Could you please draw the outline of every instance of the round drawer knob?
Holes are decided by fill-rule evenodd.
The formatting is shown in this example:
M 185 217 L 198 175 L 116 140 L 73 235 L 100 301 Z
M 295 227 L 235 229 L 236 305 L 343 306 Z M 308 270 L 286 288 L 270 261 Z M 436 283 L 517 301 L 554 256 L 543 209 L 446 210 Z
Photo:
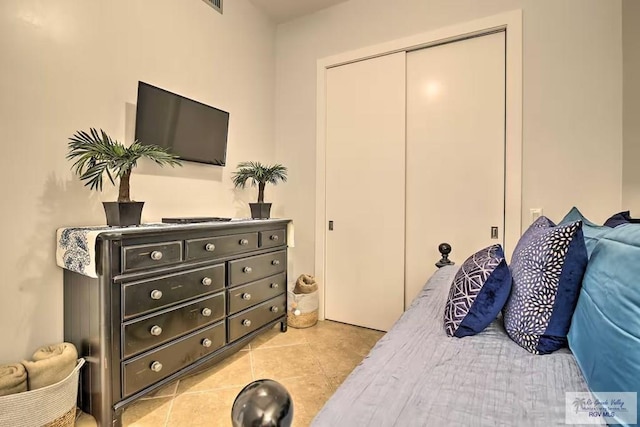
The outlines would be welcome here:
M 275 289 L 279 288 L 279 284 L 277 283 L 271 283 L 270 287 L 274 289 Z
M 271 235 L 270 238 L 270 240 L 277 241 L 279 240 L 279 236 L 277 235 Z
M 163 367 L 162 363 L 158 362 L 159 361 L 154 361 L 150 366 L 151 370 L 155 372 L 159 372 L 161 371 Z
M 205 250 L 208 252 L 213 252 L 215 250 L 216 246 L 212 243 L 207 243 L 205 246 Z
M 210 339 L 206 338 L 204 339 L 203 339 L 201 343 L 203 347 L 210 348 L 212 344 L 212 341 Z
M 212 279 L 208 277 L 204 277 L 201 282 L 204 286 L 210 286 L 212 283 Z
M 245 319 L 242 321 L 242 325 L 246 327 L 252 326 L 251 325 L 252 322 L 249 319 Z
M 160 251 L 152 251 L 150 255 L 151 259 L 156 261 L 162 259 L 163 255 L 164 254 Z
M 162 291 L 158 290 L 153 290 L 152 292 L 151 290 L 150 296 L 152 299 L 157 300 L 161 299 L 163 295 Z
M 273 265 L 279 265 L 280 263 L 280 261 L 276 259 L 277 260 L 274 260 L 270 263 Z
M 151 327 L 150 330 L 151 335 L 155 336 L 159 336 L 162 332 L 162 328 L 160 326 L 156 325 L 155 325 Z
M 249 293 L 244 293 L 241 295 L 242 299 L 246 300 L 250 300 L 251 298 L 251 294 Z
M 204 308 L 201 313 L 202 313 L 203 316 L 207 317 L 211 316 L 212 312 L 213 311 L 209 308 Z
M 241 239 L 239 242 L 239 244 L 245 246 L 249 244 L 249 243 L 248 239 Z
M 277 306 L 272 306 L 270 309 L 271 312 L 276 313 L 280 310 L 279 309 Z
M 252 272 L 252 268 L 250 267 L 245 267 L 241 270 L 245 273 L 247 273 L 247 274 Z

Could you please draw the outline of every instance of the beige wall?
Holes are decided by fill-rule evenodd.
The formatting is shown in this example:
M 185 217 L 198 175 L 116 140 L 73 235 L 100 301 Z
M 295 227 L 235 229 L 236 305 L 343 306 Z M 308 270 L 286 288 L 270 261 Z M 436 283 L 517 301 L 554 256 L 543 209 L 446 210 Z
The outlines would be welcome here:
M 640 217 L 640 24 L 640 2 L 636 0 L 622 0 L 623 50 L 623 155 L 623 187 L 622 204 L 624 209 L 631 209 L 633 217 Z
M 71 225 L 104 224 L 104 214 L 100 202 L 114 200 L 117 194 L 112 187 L 103 194 L 88 191 L 70 171 L 70 163 L 65 159 L 67 139 L 77 130 L 100 126 L 117 139 L 131 142 L 134 127 L 137 83 L 140 79 L 231 112 L 227 168 L 221 168 L 190 163 L 179 169 L 159 169 L 143 163 L 132 176 L 132 198 L 146 202 L 142 220 L 155 221 L 164 216 L 218 215 L 223 216 L 249 216 L 247 201 L 256 197 L 253 191 L 234 193 L 229 175 L 240 160 L 274 160 L 274 136 L 275 27 L 246 0 L 227 1 L 223 17 L 201 1 L 147 0 L 62 0 L 51 2 L 36 0 L 5 0 L 0 3 L 0 125 L 3 140 L 0 175 L 2 190 L 0 269 L 2 273 L 0 315 L 0 363 L 29 356 L 36 347 L 63 340 L 62 307 L 62 271 L 55 264 L 55 229 Z M 273 201 L 277 193 L 268 191 L 266 196 Z
M 522 9 L 524 22 L 523 107 L 523 225 L 530 223 L 529 208 L 543 208 L 546 215 L 559 221 L 574 203 L 593 221 L 603 221 L 621 206 L 622 93 L 621 1 L 581 0 L 488 0 L 480 2 L 475 0 L 399 0 L 392 3 L 381 0 L 351 0 L 334 7 L 280 26 L 277 31 L 276 140 L 278 157 L 291 165 L 291 179 L 285 195 L 285 214 L 296 222 L 296 248 L 293 257 L 294 274 L 314 272 L 316 69 L 317 59 L 335 54 L 514 9 Z M 454 253 L 453 258 L 461 262 L 467 255 Z

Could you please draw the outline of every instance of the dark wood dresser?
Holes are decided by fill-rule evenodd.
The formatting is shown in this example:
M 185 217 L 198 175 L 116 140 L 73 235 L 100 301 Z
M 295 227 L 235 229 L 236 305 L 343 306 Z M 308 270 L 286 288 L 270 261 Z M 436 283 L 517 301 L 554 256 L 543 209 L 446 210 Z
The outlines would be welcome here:
M 64 269 L 64 327 L 65 341 L 74 343 L 87 362 L 83 370 L 79 398 L 81 408 L 95 417 L 100 426 L 121 426 L 121 414 L 125 407 L 139 398 L 183 376 L 211 366 L 242 348 L 258 334 L 280 323 L 282 332 L 286 332 L 287 282 L 287 220 L 248 220 L 187 225 L 132 228 L 125 231 L 104 231 L 96 240 L 96 263 L 97 279 Z

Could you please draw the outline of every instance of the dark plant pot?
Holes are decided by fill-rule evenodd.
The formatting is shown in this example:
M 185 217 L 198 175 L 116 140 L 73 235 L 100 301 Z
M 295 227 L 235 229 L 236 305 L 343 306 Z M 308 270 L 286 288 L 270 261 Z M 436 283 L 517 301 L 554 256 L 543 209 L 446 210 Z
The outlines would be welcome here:
M 251 211 L 252 219 L 270 219 L 270 210 L 273 203 L 249 203 Z
M 141 222 L 141 215 L 144 203 L 145 202 L 103 202 L 106 215 L 107 225 L 112 226 L 124 226 L 139 225 Z

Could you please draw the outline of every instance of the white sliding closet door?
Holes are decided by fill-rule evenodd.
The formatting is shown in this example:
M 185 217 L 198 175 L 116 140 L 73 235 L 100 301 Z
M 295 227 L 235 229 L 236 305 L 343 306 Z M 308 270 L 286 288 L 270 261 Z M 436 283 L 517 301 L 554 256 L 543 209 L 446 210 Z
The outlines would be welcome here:
M 496 33 L 407 53 L 406 240 L 406 297 L 407 305 L 413 299 L 436 268 L 434 264 L 441 258 L 436 248 L 441 241 L 451 243 L 453 250 L 450 257 L 459 265 L 474 252 L 490 244 L 503 243 L 504 222 L 505 84 L 505 33 Z M 491 239 L 491 226 L 499 227 L 499 239 Z
M 326 207 L 327 219 L 333 222 L 333 231 L 326 230 L 325 318 L 384 331 L 388 330 L 404 310 L 405 127 L 405 53 L 402 52 L 328 69 L 326 75 L 327 105 L 326 128 Z

